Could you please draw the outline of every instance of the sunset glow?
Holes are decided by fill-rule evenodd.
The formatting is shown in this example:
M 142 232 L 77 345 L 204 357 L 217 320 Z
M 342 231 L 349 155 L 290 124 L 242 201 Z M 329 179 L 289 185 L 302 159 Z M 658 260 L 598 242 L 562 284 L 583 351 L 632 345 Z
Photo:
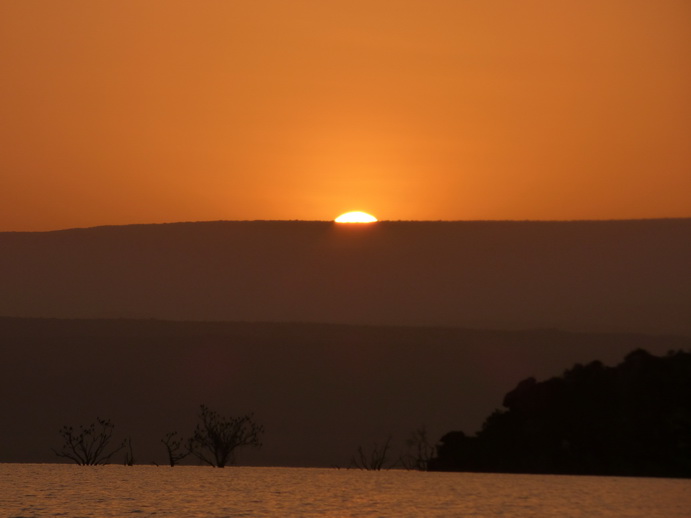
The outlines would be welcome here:
M 345 213 L 336 218 L 334 222 L 341 223 L 372 223 L 378 221 L 377 218 L 367 213 L 359 211 L 354 211 Z
M 289 1 L 100 0 L 96 2 L 4 1 L 0 10 L 0 100 L 2 152 L 0 156 L 0 230 L 45 230 L 104 225 L 220 220 L 331 220 L 334 206 L 375 207 L 392 220 L 540 220 L 629 219 L 691 216 L 691 3 L 682 0 L 579 2 L 463 2 L 455 0 Z

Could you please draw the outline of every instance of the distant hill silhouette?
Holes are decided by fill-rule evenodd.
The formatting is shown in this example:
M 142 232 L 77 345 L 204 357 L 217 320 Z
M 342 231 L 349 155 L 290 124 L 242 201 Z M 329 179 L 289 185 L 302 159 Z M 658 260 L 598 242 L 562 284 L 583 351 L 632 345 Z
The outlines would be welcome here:
M 634 349 L 643 348 L 659 355 L 676 349 L 691 349 L 691 337 L 549 331 L 498 331 L 424 327 L 389 327 L 284 323 L 182 322 L 151 320 L 79 320 L 0 318 L 0 462 L 53 462 L 59 460 L 49 448 L 59 446 L 58 430 L 66 424 L 92 423 L 97 416 L 110 418 L 115 425 L 115 440 L 131 435 L 137 462 L 167 461 L 161 440 L 167 432 L 192 430 L 200 403 L 231 415 L 253 412 L 266 429 L 261 450 L 244 454 L 241 461 L 261 465 L 315 466 L 346 465 L 359 445 L 367 445 L 393 434 L 395 452 L 410 433 L 424 424 L 433 442 L 457 426 L 474 433 L 508 390 L 530 374 L 541 380 L 572 365 L 596 358 L 613 365 Z
M 443 437 L 437 456 L 430 464 L 431 470 L 640 476 L 691 477 L 691 352 L 680 351 L 659 357 L 640 349 L 627 355 L 624 362 L 615 367 L 607 367 L 597 360 L 586 365 L 578 364 L 559 376 L 538 383 L 533 377 L 523 381 L 503 399 L 506 410 L 493 412 L 477 436 L 469 437 L 462 432 L 450 432 Z
M 691 334 L 691 218 L 629 221 L 551 222 L 382 222 L 371 225 L 340 225 L 329 222 L 274 221 L 185 223 L 91 228 L 49 232 L 0 232 L 0 315 L 27 317 L 87 318 L 154 318 L 180 320 L 319 322 L 351 324 L 453 326 L 508 329 L 551 328 L 578 331 L 602 331 Z

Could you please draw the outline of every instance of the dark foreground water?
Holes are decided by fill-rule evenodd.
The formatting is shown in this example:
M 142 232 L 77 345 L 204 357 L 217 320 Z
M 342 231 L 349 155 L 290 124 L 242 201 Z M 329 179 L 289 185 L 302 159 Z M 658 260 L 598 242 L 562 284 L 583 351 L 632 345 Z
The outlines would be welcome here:
M 116 517 L 139 516 L 183 517 L 310 516 L 339 517 L 532 517 L 602 517 L 689 518 L 691 514 L 691 480 L 597 477 L 510 475 L 394 471 L 372 472 L 330 469 L 233 467 L 222 469 L 203 467 L 105 466 L 95 467 L 49 464 L 0 464 L 0 516 L 18 518 L 53 516 L 82 517 Z

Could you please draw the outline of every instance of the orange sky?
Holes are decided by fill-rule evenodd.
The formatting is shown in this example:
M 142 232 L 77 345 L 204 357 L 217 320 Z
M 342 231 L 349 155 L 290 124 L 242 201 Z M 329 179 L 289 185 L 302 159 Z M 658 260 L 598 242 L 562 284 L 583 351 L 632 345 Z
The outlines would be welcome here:
M 426 0 L 80 0 L 0 0 L 0 230 L 41 230 L 93 225 L 224 219 L 330 219 L 347 210 L 365 210 L 382 219 L 589 219 L 691 216 L 691 3 L 687 0 L 568 0 L 556 1 Z

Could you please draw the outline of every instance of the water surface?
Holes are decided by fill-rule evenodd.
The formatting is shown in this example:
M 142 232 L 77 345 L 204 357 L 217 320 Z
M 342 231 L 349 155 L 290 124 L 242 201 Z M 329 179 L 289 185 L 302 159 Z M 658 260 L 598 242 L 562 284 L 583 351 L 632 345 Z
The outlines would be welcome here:
M 691 480 L 635 478 L 448 473 L 426 473 L 396 470 L 377 472 L 332 469 L 233 467 L 218 469 L 206 467 L 104 466 L 92 467 L 52 464 L 0 464 L 0 517 L 23 518 L 50 516 L 91 517 L 155 516 L 160 517 L 254 517 L 279 516 L 314 517 L 457 517 L 472 518 L 507 517 L 513 518 L 538 517 L 688 518 L 691 514 Z

